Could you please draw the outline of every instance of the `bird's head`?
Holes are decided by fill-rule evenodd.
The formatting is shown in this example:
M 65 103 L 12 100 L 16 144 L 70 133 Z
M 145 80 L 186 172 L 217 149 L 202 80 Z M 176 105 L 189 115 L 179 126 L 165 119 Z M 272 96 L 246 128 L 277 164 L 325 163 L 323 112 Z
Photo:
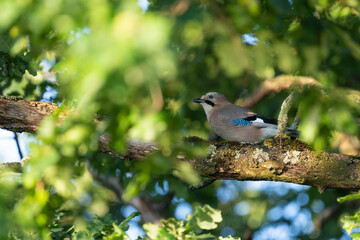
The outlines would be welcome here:
M 223 104 L 228 102 L 225 96 L 222 94 L 215 92 L 210 92 L 200 97 L 192 100 L 193 102 L 200 103 L 204 109 L 207 114 L 213 107 L 222 105 Z

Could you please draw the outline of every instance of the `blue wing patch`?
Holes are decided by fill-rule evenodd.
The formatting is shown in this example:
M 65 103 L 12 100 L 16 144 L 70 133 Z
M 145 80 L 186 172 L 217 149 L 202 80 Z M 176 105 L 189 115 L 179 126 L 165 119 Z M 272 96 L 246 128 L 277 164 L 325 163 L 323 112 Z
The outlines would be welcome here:
M 253 122 L 243 119 L 244 118 L 240 118 L 238 119 L 230 120 L 230 121 L 234 126 L 238 126 L 240 125 L 241 127 L 245 127 L 245 126 L 253 124 L 251 123 Z

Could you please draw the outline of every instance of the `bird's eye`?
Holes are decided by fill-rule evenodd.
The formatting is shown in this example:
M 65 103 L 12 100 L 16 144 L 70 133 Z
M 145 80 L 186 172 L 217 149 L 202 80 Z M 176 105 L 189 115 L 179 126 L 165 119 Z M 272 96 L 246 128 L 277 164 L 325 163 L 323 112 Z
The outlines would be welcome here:
M 213 99 L 215 97 L 213 95 L 209 95 L 208 97 L 209 99 Z

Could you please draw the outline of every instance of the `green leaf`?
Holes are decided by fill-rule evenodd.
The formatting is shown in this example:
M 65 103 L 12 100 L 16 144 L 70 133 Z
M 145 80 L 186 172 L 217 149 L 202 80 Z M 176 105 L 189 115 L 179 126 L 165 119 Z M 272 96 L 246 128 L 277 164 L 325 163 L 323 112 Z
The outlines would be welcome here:
M 352 233 L 351 236 L 352 239 L 355 240 L 359 240 L 360 238 L 360 232 L 355 232 L 357 233 Z
M 353 200 L 360 199 L 360 190 L 359 193 L 347 195 L 346 196 L 337 198 L 337 201 L 341 203 L 344 203 L 342 202 Z
M 161 221 L 163 228 L 165 231 L 178 239 L 184 238 L 183 237 L 183 235 L 185 231 L 184 224 L 182 220 L 177 220 L 174 218 L 169 218 L 169 219 Z
M 114 220 L 112 219 L 111 214 L 108 214 L 103 217 L 99 217 L 97 216 L 92 219 L 91 224 L 90 222 L 87 226 L 87 229 L 91 232 L 93 237 L 95 238 L 112 234 L 114 230 L 113 228 L 113 224 Z
M 79 240 L 86 240 L 90 239 L 90 236 L 84 231 L 80 231 L 76 233 L 76 238 L 74 239 Z
M 208 205 L 203 206 L 205 207 L 195 207 L 195 212 L 192 216 L 191 214 L 187 215 L 187 220 L 186 229 L 191 229 L 197 227 L 201 229 L 207 230 L 211 230 L 216 228 L 218 223 L 222 221 L 221 211 L 216 209 L 214 209 Z
M 206 239 L 207 240 L 213 239 L 217 239 L 214 235 L 210 234 L 204 234 L 198 235 L 192 234 L 194 235 L 187 234 L 189 235 L 185 235 L 185 239 L 188 240 Z
M 220 240 L 241 240 L 241 238 L 237 237 L 233 237 L 229 235 L 230 236 L 224 237 L 224 238 L 220 236 L 219 239 Z
M 114 232 L 110 234 L 112 235 L 106 236 L 103 238 L 106 240 L 119 240 L 128 239 L 128 237 L 125 232 L 114 223 L 113 222 L 113 226 Z
M 145 231 L 147 236 L 151 238 L 149 239 L 157 239 L 158 234 L 159 235 L 161 228 L 160 226 L 155 224 L 149 223 L 145 223 L 143 226 L 144 231 Z
M 353 229 L 358 228 L 360 227 L 360 211 L 358 211 L 352 216 L 345 216 L 340 219 L 343 224 L 343 228 L 348 232 L 349 235 L 351 233 Z

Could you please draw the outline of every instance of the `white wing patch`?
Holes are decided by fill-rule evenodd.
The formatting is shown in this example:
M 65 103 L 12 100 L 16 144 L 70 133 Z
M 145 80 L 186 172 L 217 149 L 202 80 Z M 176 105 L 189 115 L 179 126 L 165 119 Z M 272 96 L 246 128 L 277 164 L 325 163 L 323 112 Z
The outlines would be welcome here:
M 257 123 L 264 123 L 263 119 L 259 118 L 255 118 L 257 119 L 250 122 Z

